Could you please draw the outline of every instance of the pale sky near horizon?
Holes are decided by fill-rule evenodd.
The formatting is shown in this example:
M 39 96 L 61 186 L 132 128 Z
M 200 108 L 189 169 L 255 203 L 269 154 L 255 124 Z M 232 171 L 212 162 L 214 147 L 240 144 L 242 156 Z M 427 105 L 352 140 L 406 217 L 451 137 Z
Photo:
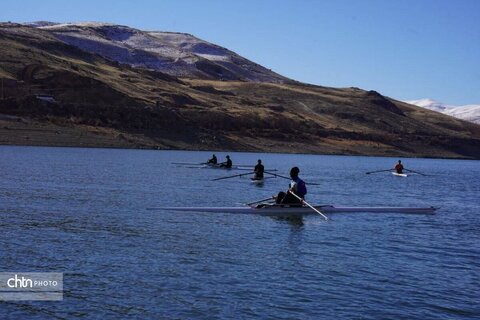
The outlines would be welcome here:
M 185 32 L 229 49 L 284 76 L 304 82 L 331 87 L 357 87 L 367 90 L 375 90 L 387 96 L 401 100 L 429 98 L 452 105 L 480 104 L 480 0 L 299 0 L 295 1 L 255 0 L 232 1 L 224 0 L 136 0 L 103 0 L 64 1 L 56 0 L 19 0 L 1 2 L 0 21 L 25 22 L 41 21 L 68 22 L 91 21 L 116 23 L 144 30 Z

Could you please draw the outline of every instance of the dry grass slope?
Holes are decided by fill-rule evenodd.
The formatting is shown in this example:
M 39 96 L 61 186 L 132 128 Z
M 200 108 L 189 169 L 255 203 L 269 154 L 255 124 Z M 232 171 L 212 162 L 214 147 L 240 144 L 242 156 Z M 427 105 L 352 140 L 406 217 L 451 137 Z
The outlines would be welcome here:
M 133 68 L 78 49 L 54 38 L 48 32 L 20 25 L 2 24 L 0 28 L 0 77 L 2 81 L 0 101 L 0 144 L 56 145 L 208 150 L 209 149 L 367 155 L 471 158 L 480 158 L 480 126 L 463 121 L 387 98 L 374 91 L 366 91 L 356 88 L 330 88 L 296 83 L 286 84 L 258 83 L 238 81 L 218 81 L 202 79 L 180 79 L 155 71 Z M 51 103 L 36 99 L 35 94 L 51 94 L 57 102 Z

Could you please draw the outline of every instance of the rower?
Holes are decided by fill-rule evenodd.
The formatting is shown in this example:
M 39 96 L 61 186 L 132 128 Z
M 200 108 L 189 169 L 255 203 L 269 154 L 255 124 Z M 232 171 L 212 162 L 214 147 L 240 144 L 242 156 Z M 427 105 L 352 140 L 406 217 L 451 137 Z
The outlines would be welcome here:
M 262 165 L 262 161 L 259 159 L 256 166 L 254 168 L 254 174 L 253 180 L 262 180 L 264 177 L 264 166 Z
M 303 203 L 289 192 L 294 193 L 302 199 L 304 199 L 307 192 L 306 186 L 304 181 L 298 177 L 300 171 L 298 167 L 293 167 L 290 171 L 290 176 L 292 180 L 289 185 L 289 190 L 286 192 L 279 192 L 276 198 L 276 204 L 300 204 Z
M 219 165 L 222 167 L 229 168 L 232 168 L 232 161 L 229 156 L 228 154 L 226 157 L 227 160 Z
M 217 158 L 215 154 L 213 154 L 212 158 L 207 161 L 208 164 L 217 164 Z
M 395 169 L 397 174 L 402 174 L 404 168 L 402 164 L 401 165 L 401 160 L 398 160 L 398 162 L 395 166 L 394 169 Z

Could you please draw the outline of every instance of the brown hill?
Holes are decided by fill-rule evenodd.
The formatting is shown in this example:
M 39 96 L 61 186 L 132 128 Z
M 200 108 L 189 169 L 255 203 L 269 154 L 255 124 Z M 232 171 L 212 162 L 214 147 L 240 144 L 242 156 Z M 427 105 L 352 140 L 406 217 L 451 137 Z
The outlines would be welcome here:
M 134 68 L 82 50 L 59 40 L 48 31 L 15 24 L 1 24 L 0 29 L 0 144 L 94 146 L 210 150 L 214 149 L 339 154 L 480 158 L 480 126 L 387 98 L 374 91 L 366 91 L 355 88 L 338 89 L 302 84 L 283 84 L 177 78 L 157 71 Z

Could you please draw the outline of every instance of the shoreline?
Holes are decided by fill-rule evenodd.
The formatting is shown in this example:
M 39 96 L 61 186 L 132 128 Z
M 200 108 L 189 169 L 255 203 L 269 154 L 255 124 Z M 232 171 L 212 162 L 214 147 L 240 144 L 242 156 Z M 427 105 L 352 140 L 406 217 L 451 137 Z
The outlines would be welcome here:
M 264 151 L 256 150 L 258 151 L 238 150 L 206 149 L 190 149 L 168 148 L 143 147 L 127 146 L 86 145 L 64 145 L 42 144 L 10 144 L 0 143 L 0 147 L 26 147 L 49 148 L 68 148 L 91 149 L 130 150 L 157 151 L 174 151 L 197 152 L 234 153 L 232 152 L 259 154 L 257 153 L 276 154 L 303 155 L 334 156 L 353 157 L 368 157 L 389 158 L 412 159 L 427 159 L 450 160 L 480 161 L 480 159 L 461 157 L 444 157 L 424 156 L 404 155 L 406 156 L 390 155 L 380 155 L 358 154 L 322 153 L 285 152 L 283 151 Z
M 117 129 L 90 125 L 58 124 L 50 122 L 19 117 L 4 118 L 0 118 L 0 145 L 13 146 L 62 147 L 81 148 L 135 149 L 144 150 L 163 150 L 194 151 L 270 153 L 347 156 L 406 158 L 444 159 L 467 160 L 480 160 L 480 158 L 460 156 L 456 152 L 430 146 L 426 148 L 413 142 L 408 150 L 397 148 L 376 142 L 329 138 L 321 138 L 304 141 L 293 142 L 293 139 L 277 140 L 244 136 L 237 134 L 225 134 L 222 139 L 214 140 L 190 141 L 186 138 L 169 134 L 168 137 L 156 135 L 154 136 L 144 132 L 125 132 Z M 422 149 L 423 153 L 417 154 L 409 151 Z

